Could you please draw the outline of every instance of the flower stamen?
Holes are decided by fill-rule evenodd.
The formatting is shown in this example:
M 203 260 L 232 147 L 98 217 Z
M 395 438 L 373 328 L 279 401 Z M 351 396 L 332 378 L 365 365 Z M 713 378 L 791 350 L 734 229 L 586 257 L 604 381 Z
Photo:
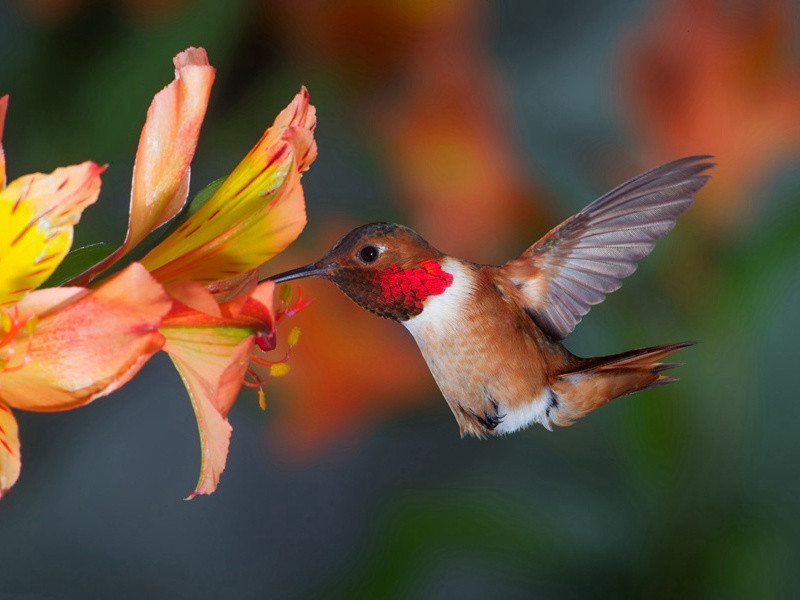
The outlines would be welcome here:
M 252 353 L 250 357 L 251 363 L 261 366 L 269 368 L 269 376 L 274 377 L 279 377 L 288 374 L 290 370 L 290 366 L 288 360 L 291 354 L 291 350 L 297 345 L 300 335 L 300 329 L 297 327 L 293 327 L 288 335 L 287 340 L 289 348 L 280 360 L 271 361 Z M 262 410 L 266 410 L 266 400 L 263 388 L 266 382 L 256 371 L 252 366 L 246 370 L 246 375 L 243 381 L 243 385 L 251 388 L 258 389 L 258 399 L 259 405 Z M 252 381 L 248 380 L 247 376 L 251 377 Z

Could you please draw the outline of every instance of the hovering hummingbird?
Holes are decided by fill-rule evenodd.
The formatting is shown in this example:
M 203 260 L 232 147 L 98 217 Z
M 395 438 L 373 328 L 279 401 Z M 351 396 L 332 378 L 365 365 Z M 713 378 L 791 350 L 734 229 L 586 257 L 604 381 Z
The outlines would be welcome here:
M 694 342 L 669 343 L 596 358 L 581 358 L 568 351 L 561 343 L 593 305 L 621 286 L 621 280 L 635 271 L 638 261 L 651 252 L 656 241 L 668 233 L 709 178 L 704 172 L 711 167 L 710 156 L 694 156 L 670 162 L 631 179 L 598 199 L 550 231 L 518 257 L 501 266 L 484 265 L 444 254 L 406 226 L 388 223 L 370 223 L 345 234 L 318 262 L 268 278 L 276 283 L 314 275 L 328 280 L 362 307 L 378 315 L 402 323 L 413 335 L 463 435 L 507 434 L 537 422 L 548 428 L 570 425 L 577 419 L 617 397 L 677 381 L 661 372 L 681 365 L 659 361 Z

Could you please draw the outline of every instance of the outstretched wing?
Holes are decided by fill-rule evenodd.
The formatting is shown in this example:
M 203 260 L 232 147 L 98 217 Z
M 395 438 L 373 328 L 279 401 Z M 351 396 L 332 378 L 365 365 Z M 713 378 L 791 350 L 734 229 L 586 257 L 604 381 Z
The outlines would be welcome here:
M 637 261 L 649 254 L 657 241 L 674 227 L 676 219 L 687 210 L 694 200 L 694 195 L 710 177 L 701 173 L 715 165 L 707 160 L 712 156 L 692 156 L 662 165 L 640 175 L 614 189 L 556 227 L 517 258 L 501 266 L 500 271 L 522 291 L 527 303 L 526 307 L 540 328 L 554 339 L 560 340 L 567 336 L 593 305 L 601 302 L 607 294 L 619 288 L 622 280 L 637 269 Z

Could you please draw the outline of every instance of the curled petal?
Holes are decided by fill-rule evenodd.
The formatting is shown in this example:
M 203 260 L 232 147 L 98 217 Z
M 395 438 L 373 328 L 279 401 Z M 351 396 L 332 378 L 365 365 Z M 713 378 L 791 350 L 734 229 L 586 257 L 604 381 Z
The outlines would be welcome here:
M 18 436 L 18 428 L 16 420 L 8 406 L 0 402 L 0 499 L 5 493 L 18 479 L 21 467 L 20 450 L 20 444 Z
M 308 103 L 308 93 L 304 88 L 279 116 L 274 124 L 203 206 L 187 219 L 182 226 L 150 252 L 141 262 L 163 283 L 189 279 L 204 282 L 210 282 L 230 278 L 255 268 L 282 250 L 299 235 L 306 223 L 305 204 L 299 177 L 317 155 L 313 132 L 316 121 L 314 108 Z
M 72 242 L 73 226 L 79 221 L 82 210 L 96 201 L 100 188 L 100 175 L 106 167 L 88 161 L 81 164 L 57 169 L 48 175 L 38 173 L 18 178 L 0 192 L 0 300 L 0 306 L 18 301 L 29 291 L 42 283 L 55 269 L 69 250 Z
M 6 169 L 4 149 L 2 145 L 2 141 L 5 118 L 7 110 L 9 96 L 7 95 L 0 97 L 0 191 L 6 186 Z
M 209 64 L 206 52 L 203 48 L 189 48 L 173 58 L 176 79 L 155 95 L 147 113 L 147 118 L 141 133 L 134 167 L 128 231 L 124 244 L 106 259 L 75 280 L 86 284 L 93 274 L 106 269 L 138 244 L 151 232 L 177 215 L 187 199 L 190 175 L 190 164 L 194 155 L 216 70 Z
M 297 169 L 302 173 L 306 171 L 317 156 L 317 146 L 312 134 L 316 125 L 316 110 L 309 102 L 309 95 L 307 90 L 304 86 L 288 106 L 279 113 L 273 125 L 262 138 L 256 148 L 265 147 L 275 142 L 283 128 L 289 128 L 297 131 L 298 135 L 293 139 L 294 153 L 297 158 Z M 273 137 L 272 141 L 265 140 L 269 136 Z
M 96 398 L 110 393 L 128 381 L 155 352 L 161 349 L 164 339 L 157 329 L 172 303 L 161 287 L 140 264 L 134 263 L 95 290 L 86 291 L 79 288 L 62 288 L 46 289 L 33 292 L 18 305 L 21 315 L 36 315 L 36 325 L 31 334 L 17 336 L 13 343 L 14 356 L 25 357 L 24 365 L 17 370 L 0 373 L 0 397 L 12 407 L 41 411 L 63 410 L 86 404 Z

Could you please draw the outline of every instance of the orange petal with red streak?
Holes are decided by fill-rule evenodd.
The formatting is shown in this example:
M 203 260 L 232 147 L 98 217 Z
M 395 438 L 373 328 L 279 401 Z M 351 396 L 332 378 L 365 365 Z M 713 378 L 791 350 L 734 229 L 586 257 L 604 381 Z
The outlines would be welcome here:
M 20 446 L 18 435 L 18 428 L 16 420 L 10 409 L 0 401 L 0 499 L 5 493 L 18 479 L 21 467 Z
M 0 372 L 0 397 L 12 407 L 41 411 L 65 410 L 86 404 L 115 390 L 132 378 L 149 358 L 163 346 L 163 336 L 157 331 L 163 317 L 173 304 L 161 287 L 140 264 L 134 263 L 97 289 L 84 294 L 70 290 L 48 289 L 33 292 L 18 304 L 21 315 L 37 315 L 38 321 L 32 335 L 19 335 L 13 343 L 13 356 L 19 359 L 27 355 L 27 361 L 19 370 Z

